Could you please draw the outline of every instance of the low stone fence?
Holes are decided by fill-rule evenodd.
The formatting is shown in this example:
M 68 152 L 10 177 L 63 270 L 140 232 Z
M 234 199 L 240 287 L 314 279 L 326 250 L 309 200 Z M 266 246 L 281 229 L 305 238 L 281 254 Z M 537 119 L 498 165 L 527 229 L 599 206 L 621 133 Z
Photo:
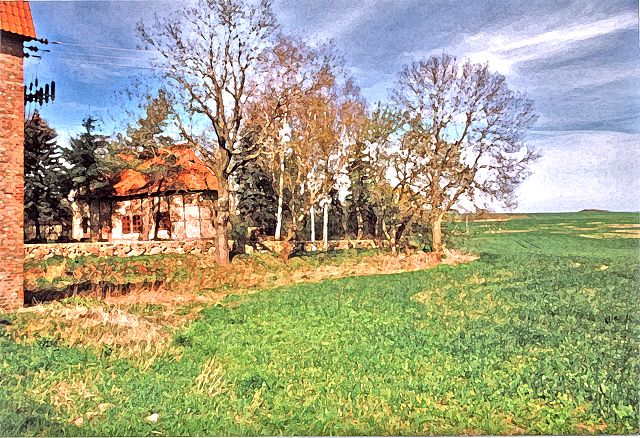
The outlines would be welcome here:
M 213 238 L 204 240 L 162 241 L 103 242 L 85 242 L 42 244 L 24 244 L 25 260 L 32 260 L 36 261 L 43 260 L 56 256 L 66 257 L 71 259 L 83 256 L 105 256 L 128 257 L 146 255 L 169 254 L 215 254 L 215 243 Z
M 201 240 L 167 241 L 138 241 L 116 242 L 83 242 L 40 244 L 25 244 L 25 260 L 41 261 L 56 256 L 60 256 L 72 259 L 83 256 L 105 256 L 128 257 L 146 255 L 169 254 L 215 254 L 215 239 L 203 239 Z M 372 240 L 361 239 L 363 240 L 329 240 L 329 250 L 360 249 L 380 248 L 385 243 Z M 263 246 L 268 250 L 278 254 L 282 249 L 283 241 L 265 240 L 257 247 Z M 318 251 L 323 250 L 322 241 L 311 242 L 307 241 L 296 244 L 303 246 L 305 251 Z M 245 253 L 252 253 L 255 249 L 250 245 L 245 245 Z
M 328 242 L 329 250 L 361 249 L 373 249 L 383 247 L 383 243 L 368 239 L 362 239 L 358 240 L 354 239 L 352 240 L 331 240 Z M 282 250 L 283 241 L 269 240 L 264 240 L 259 242 L 271 251 L 277 253 L 281 252 Z M 304 242 L 299 242 L 298 245 L 303 245 L 304 251 L 318 251 L 323 250 L 323 242 L 321 241 L 310 242 L 309 240 Z

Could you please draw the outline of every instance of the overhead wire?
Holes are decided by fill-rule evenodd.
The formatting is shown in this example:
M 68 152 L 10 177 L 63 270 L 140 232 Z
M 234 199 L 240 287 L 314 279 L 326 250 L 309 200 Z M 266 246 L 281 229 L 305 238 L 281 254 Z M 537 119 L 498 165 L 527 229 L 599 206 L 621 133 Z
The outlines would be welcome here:
M 64 42 L 58 41 L 48 41 L 49 44 L 53 44 L 58 45 L 79 47 L 106 50 L 116 50 L 136 52 L 159 52 L 155 50 L 126 48 L 110 46 L 90 45 L 85 45 L 81 44 Z
M 83 53 L 79 52 L 53 51 L 52 54 L 72 55 L 81 56 L 97 57 L 123 60 L 134 61 L 144 61 L 144 59 L 140 59 L 128 57 L 116 56 L 111 55 L 95 54 Z
M 169 70 L 161 67 L 145 66 L 124 64 L 120 64 L 109 62 L 105 62 L 69 57 L 61 57 L 59 56 L 54 59 L 59 60 L 66 60 L 75 61 L 81 64 L 86 63 L 101 65 L 106 65 L 115 67 L 134 68 L 146 69 L 155 70 Z M 133 61 L 138 61 L 140 60 L 130 59 Z

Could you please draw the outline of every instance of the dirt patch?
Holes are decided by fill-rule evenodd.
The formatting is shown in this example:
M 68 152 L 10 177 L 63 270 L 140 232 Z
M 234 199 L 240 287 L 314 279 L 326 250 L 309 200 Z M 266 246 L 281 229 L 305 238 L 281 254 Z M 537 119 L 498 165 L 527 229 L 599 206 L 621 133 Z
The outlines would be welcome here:
M 640 239 L 640 230 L 614 230 L 613 232 L 609 232 L 589 234 L 581 234 L 578 236 L 592 239 L 612 239 L 627 238 Z
M 640 238 L 640 230 L 628 230 L 619 229 L 612 231 L 618 235 L 622 235 L 628 238 Z
M 477 219 L 471 220 L 468 222 L 503 222 L 508 221 L 513 219 L 517 219 L 515 217 L 513 218 L 506 217 L 502 218 L 497 218 L 481 219 Z
M 605 226 L 609 228 L 620 229 L 635 229 L 640 228 L 640 224 L 608 224 Z
M 530 229 L 529 229 L 526 229 L 522 230 L 493 230 L 485 231 L 485 233 L 490 234 L 508 234 L 525 233 L 535 231 Z

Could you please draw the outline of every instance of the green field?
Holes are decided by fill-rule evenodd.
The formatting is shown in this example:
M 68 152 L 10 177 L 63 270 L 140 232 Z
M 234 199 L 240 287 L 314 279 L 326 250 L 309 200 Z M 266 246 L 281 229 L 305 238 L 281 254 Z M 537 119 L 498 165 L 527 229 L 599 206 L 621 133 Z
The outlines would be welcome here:
M 171 329 L 162 350 L 143 345 L 135 355 L 117 354 L 109 348 L 70 347 L 52 331 L 50 335 L 16 339 L 9 327 L 29 327 L 28 313 L 0 316 L 14 323 L 0 332 L 0 435 L 345 435 L 551 434 L 639 433 L 640 320 L 638 214 L 586 213 L 578 214 L 533 215 L 505 222 L 473 222 L 448 225 L 455 245 L 477 252 L 481 259 L 471 263 L 400 274 L 357 277 L 286 286 L 249 295 L 230 295 L 218 304 L 205 306 L 197 318 Z M 141 306 L 134 311 L 145 320 L 154 321 L 155 306 Z M 86 301 L 66 300 L 69 308 Z M 176 313 L 187 314 L 193 308 L 187 305 Z M 142 358 L 153 353 L 153 362 Z

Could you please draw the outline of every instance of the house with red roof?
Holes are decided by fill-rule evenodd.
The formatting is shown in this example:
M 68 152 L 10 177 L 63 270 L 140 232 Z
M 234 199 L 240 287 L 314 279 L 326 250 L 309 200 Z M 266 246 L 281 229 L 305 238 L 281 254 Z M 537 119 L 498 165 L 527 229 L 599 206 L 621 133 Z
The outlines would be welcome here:
M 24 78 L 23 62 L 24 56 L 24 43 L 36 37 L 28 1 L 11 0 L 13 1 L 0 1 L 0 261 L 0 308 L 15 308 L 23 305 L 23 263 L 24 251 L 23 247 L 24 185 Z
M 94 202 L 86 203 L 78 202 L 73 205 L 72 236 L 73 240 L 96 240 L 122 242 L 122 241 L 207 239 L 216 237 L 212 222 L 212 211 L 218 192 L 218 182 L 208 166 L 192 150 L 181 144 L 168 148 L 161 148 L 147 158 L 140 160 L 131 157 L 121 156 L 125 161 L 129 161 L 133 164 L 121 171 L 114 177 L 110 194 Z

